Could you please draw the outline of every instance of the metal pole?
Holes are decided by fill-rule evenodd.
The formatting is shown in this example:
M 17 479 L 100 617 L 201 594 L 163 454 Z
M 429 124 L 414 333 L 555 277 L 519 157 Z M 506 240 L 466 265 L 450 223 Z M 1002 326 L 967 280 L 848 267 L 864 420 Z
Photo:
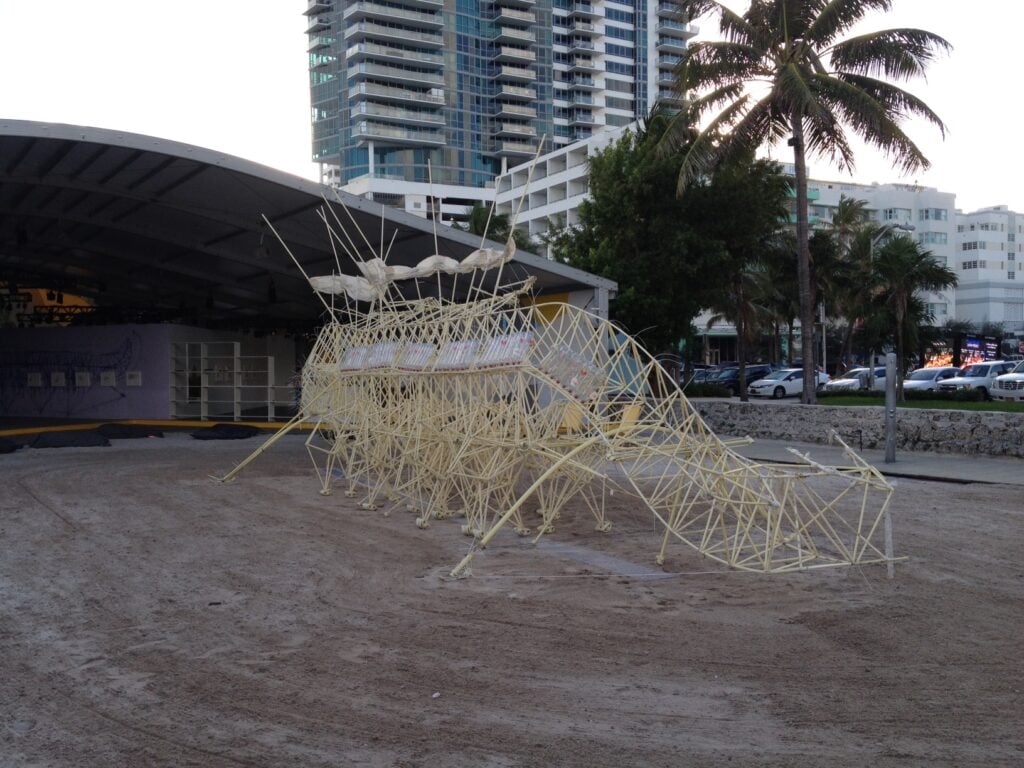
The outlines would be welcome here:
M 869 355 L 867 363 L 868 367 L 868 374 L 867 378 L 868 384 L 868 392 L 874 391 L 874 372 L 875 364 L 874 359 L 875 357 L 873 345 L 869 350 Z M 873 273 L 873 255 L 875 244 L 885 234 L 883 233 L 876 238 L 872 238 L 869 243 L 869 272 Z M 871 281 L 871 276 L 869 273 L 868 280 Z
M 891 352 L 886 354 L 886 380 L 885 403 L 885 463 L 895 463 L 896 435 L 896 399 L 897 377 L 896 354 Z

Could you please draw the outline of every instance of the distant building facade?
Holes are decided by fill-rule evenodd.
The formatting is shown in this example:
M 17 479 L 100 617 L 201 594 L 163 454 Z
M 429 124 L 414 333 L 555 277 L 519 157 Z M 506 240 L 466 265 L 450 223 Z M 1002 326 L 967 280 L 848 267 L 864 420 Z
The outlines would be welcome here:
M 647 114 L 657 99 L 675 99 L 673 72 L 688 41 L 696 32 L 670 0 L 309 0 L 306 9 L 312 115 L 312 156 L 320 164 L 322 181 L 422 215 L 454 215 L 475 201 L 492 201 L 494 179 L 505 170 L 534 156 L 542 140 L 555 149 L 586 140 L 607 128 L 621 127 Z M 449 211 L 437 211 L 437 199 L 446 201 Z
M 981 209 L 970 213 L 956 212 L 956 248 L 955 263 L 951 263 L 959 278 L 957 293 L 957 314 L 960 319 L 969 320 L 977 325 L 988 323 L 1001 325 L 1007 335 L 1024 335 L 1024 275 L 1020 270 L 1020 261 L 1024 252 L 1024 214 L 1013 212 L 1005 204 Z

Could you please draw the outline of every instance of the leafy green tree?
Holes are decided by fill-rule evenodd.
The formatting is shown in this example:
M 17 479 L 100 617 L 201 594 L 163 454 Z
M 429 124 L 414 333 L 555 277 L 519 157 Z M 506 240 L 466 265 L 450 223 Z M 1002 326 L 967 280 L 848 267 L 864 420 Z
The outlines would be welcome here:
M 688 333 L 692 322 L 701 309 L 701 302 L 692 288 L 711 255 L 701 248 L 691 227 L 681 226 L 682 206 L 674 194 L 679 158 L 663 161 L 654 150 L 665 124 L 665 116 L 654 114 L 634 131 L 629 131 L 590 159 L 590 198 L 579 206 L 579 224 L 549 238 L 554 258 L 618 282 L 618 292 L 609 305 L 612 319 L 642 340 L 652 352 L 662 352 Z
M 913 342 L 917 337 L 917 324 L 907 327 L 914 319 L 912 308 L 917 294 L 924 291 L 938 291 L 955 287 L 958 281 L 956 273 L 936 260 L 931 252 L 922 248 L 917 242 L 907 237 L 896 237 L 891 240 L 875 254 L 874 267 L 877 283 L 881 290 L 878 298 L 882 306 L 889 310 L 894 320 L 897 357 L 901 369 L 898 381 L 898 398 L 903 398 L 902 374 L 906 359 L 905 353 L 908 336 Z M 931 321 L 925 309 L 925 322 Z
M 717 15 L 723 40 L 691 43 L 679 68 L 679 91 L 694 94 L 684 125 L 691 125 L 694 117 L 714 114 L 708 125 L 688 147 L 680 172 L 680 189 L 691 179 L 706 173 L 718 159 L 786 139 L 793 148 L 795 171 L 797 255 L 804 371 L 803 402 L 815 402 L 813 347 L 814 307 L 808 222 L 807 155 L 828 157 L 842 170 L 853 169 L 854 160 L 844 124 L 870 144 L 894 159 L 897 168 L 906 173 L 929 167 L 928 160 L 899 125 L 904 118 L 917 114 L 945 131 L 942 121 L 925 103 L 888 81 L 902 82 L 922 74 L 938 52 L 951 48 L 945 39 L 920 29 L 892 29 L 840 39 L 871 12 L 891 10 L 891 0 L 752 0 L 744 14 L 735 13 L 716 0 L 676 0 L 685 16 L 693 19 L 710 14 Z
M 799 307 L 794 242 L 788 231 L 781 231 L 759 260 L 762 269 L 765 273 L 765 281 L 771 290 L 764 294 L 762 300 L 767 313 L 767 322 L 772 339 L 769 363 L 780 364 L 783 360 L 781 348 L 781 328 L 785 326 L 787 337 L 787 361 L 791 360 L 794 347 L 794 333 L 795 321 L 799 313 Z
M 610 308 L 614 319 L 640 338 L 653 351 L 667 350 L 692 333 L 692 320 L 708 306 L 711 294 L 742 267 L 744 260 L 755 260 L 778 230 L 788 185 L 775 164 L 746 158 L 720 168 L 713 176 L 692 180 L 687 194 L 679 198 L 675 193 L 682 152 L 665 155 L 658 146 L 672 119 L 666 112 L 656 111 L 634 131 L 630 131 L 590 159 L 590 197 L 579 209 L 580 224 L 549 240 L 556 258 L 616 281 L 620 289 Z

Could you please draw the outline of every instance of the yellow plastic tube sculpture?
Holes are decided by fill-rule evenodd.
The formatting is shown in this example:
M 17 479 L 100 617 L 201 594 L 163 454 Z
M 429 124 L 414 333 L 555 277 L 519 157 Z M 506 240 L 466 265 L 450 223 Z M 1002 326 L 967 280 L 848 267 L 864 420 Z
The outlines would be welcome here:
M 298 416 L 226 477 L 226 481 L 300 421 L 316 425 L 307 442 L 325 496 L 340 478 L 347 496 L 359 496 L 364 507 L 405 505 L 420 527 L 457 514 L 474 545 L 451 575 L 466 575 L 472 556 L 508 524 L 521 534 L 547 535 L 568 502 L 587 504 L 600 531 L 611 530 L 605 502 L 611 492 L 629 493 L 654 516 L 661 533 L 656 562 L 663 565 L 671 542 L 680 543 L 731 568 L 770 573 L 891 561 L 880 541 L 892 488 L 879 472 L 846 447 L 849 466 L 826 467 L 798 454 L 796 464 L 763 464 L 745 458 L 711 432 L 673 380 L 635 340 L 608 321 L 569 304 L 539 306 L 531 297 L 532 280 L 500 286 L 500 270 L 515 252 L 511 239 L 504 250 L 480 249 L 461 262 L 432 255 L 415 267 L 388 267 L 381 257 L 359 263 L 361 276 L 310 277 L 314 290 L 342 297 L 346 309 L 322 329 L 302 372 L 301 407 Z M 432 281 L 439 274 L 468 276 L 470 301 L 454 301 L 435 294 L 409 299 L 408 281 Z M 483 272 L 498 269 L 497 287 L 484 291 Z

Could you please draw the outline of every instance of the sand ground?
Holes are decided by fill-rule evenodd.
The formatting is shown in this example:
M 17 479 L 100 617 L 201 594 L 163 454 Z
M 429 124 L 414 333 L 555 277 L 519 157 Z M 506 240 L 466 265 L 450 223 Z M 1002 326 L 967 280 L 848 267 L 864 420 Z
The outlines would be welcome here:
M 417 529 L 409 512 L 365 511 L 342 494 L 322 497 L 300 438 L 286 438 L 230 486 L 212 483 L 206 475 L 228 470 L 258 444 L 255 440 L 202 443 L 173 433 L 162 439 L 116 441 L 111 448 L 21 450 L 0 460 L 0 766 L 858 766 L 1024 766 L 1024 505 L 1019 488 L 900 480 L 893 505 L 897 553 L 909 557 L 890 582 L 883 567 L 823 570 L 780 577 L 731 572 L 678 546 L 662 570 L 652 564 L 659 539 L 650 519 L 624 498 L 613 511 L 614 531 L 598 534 L 586 513 L 568 514 L 545 545 L 503 533 L 474 560 L 472 578 L 451 581 L 446 574 L 469 548 L 456 520 Z

